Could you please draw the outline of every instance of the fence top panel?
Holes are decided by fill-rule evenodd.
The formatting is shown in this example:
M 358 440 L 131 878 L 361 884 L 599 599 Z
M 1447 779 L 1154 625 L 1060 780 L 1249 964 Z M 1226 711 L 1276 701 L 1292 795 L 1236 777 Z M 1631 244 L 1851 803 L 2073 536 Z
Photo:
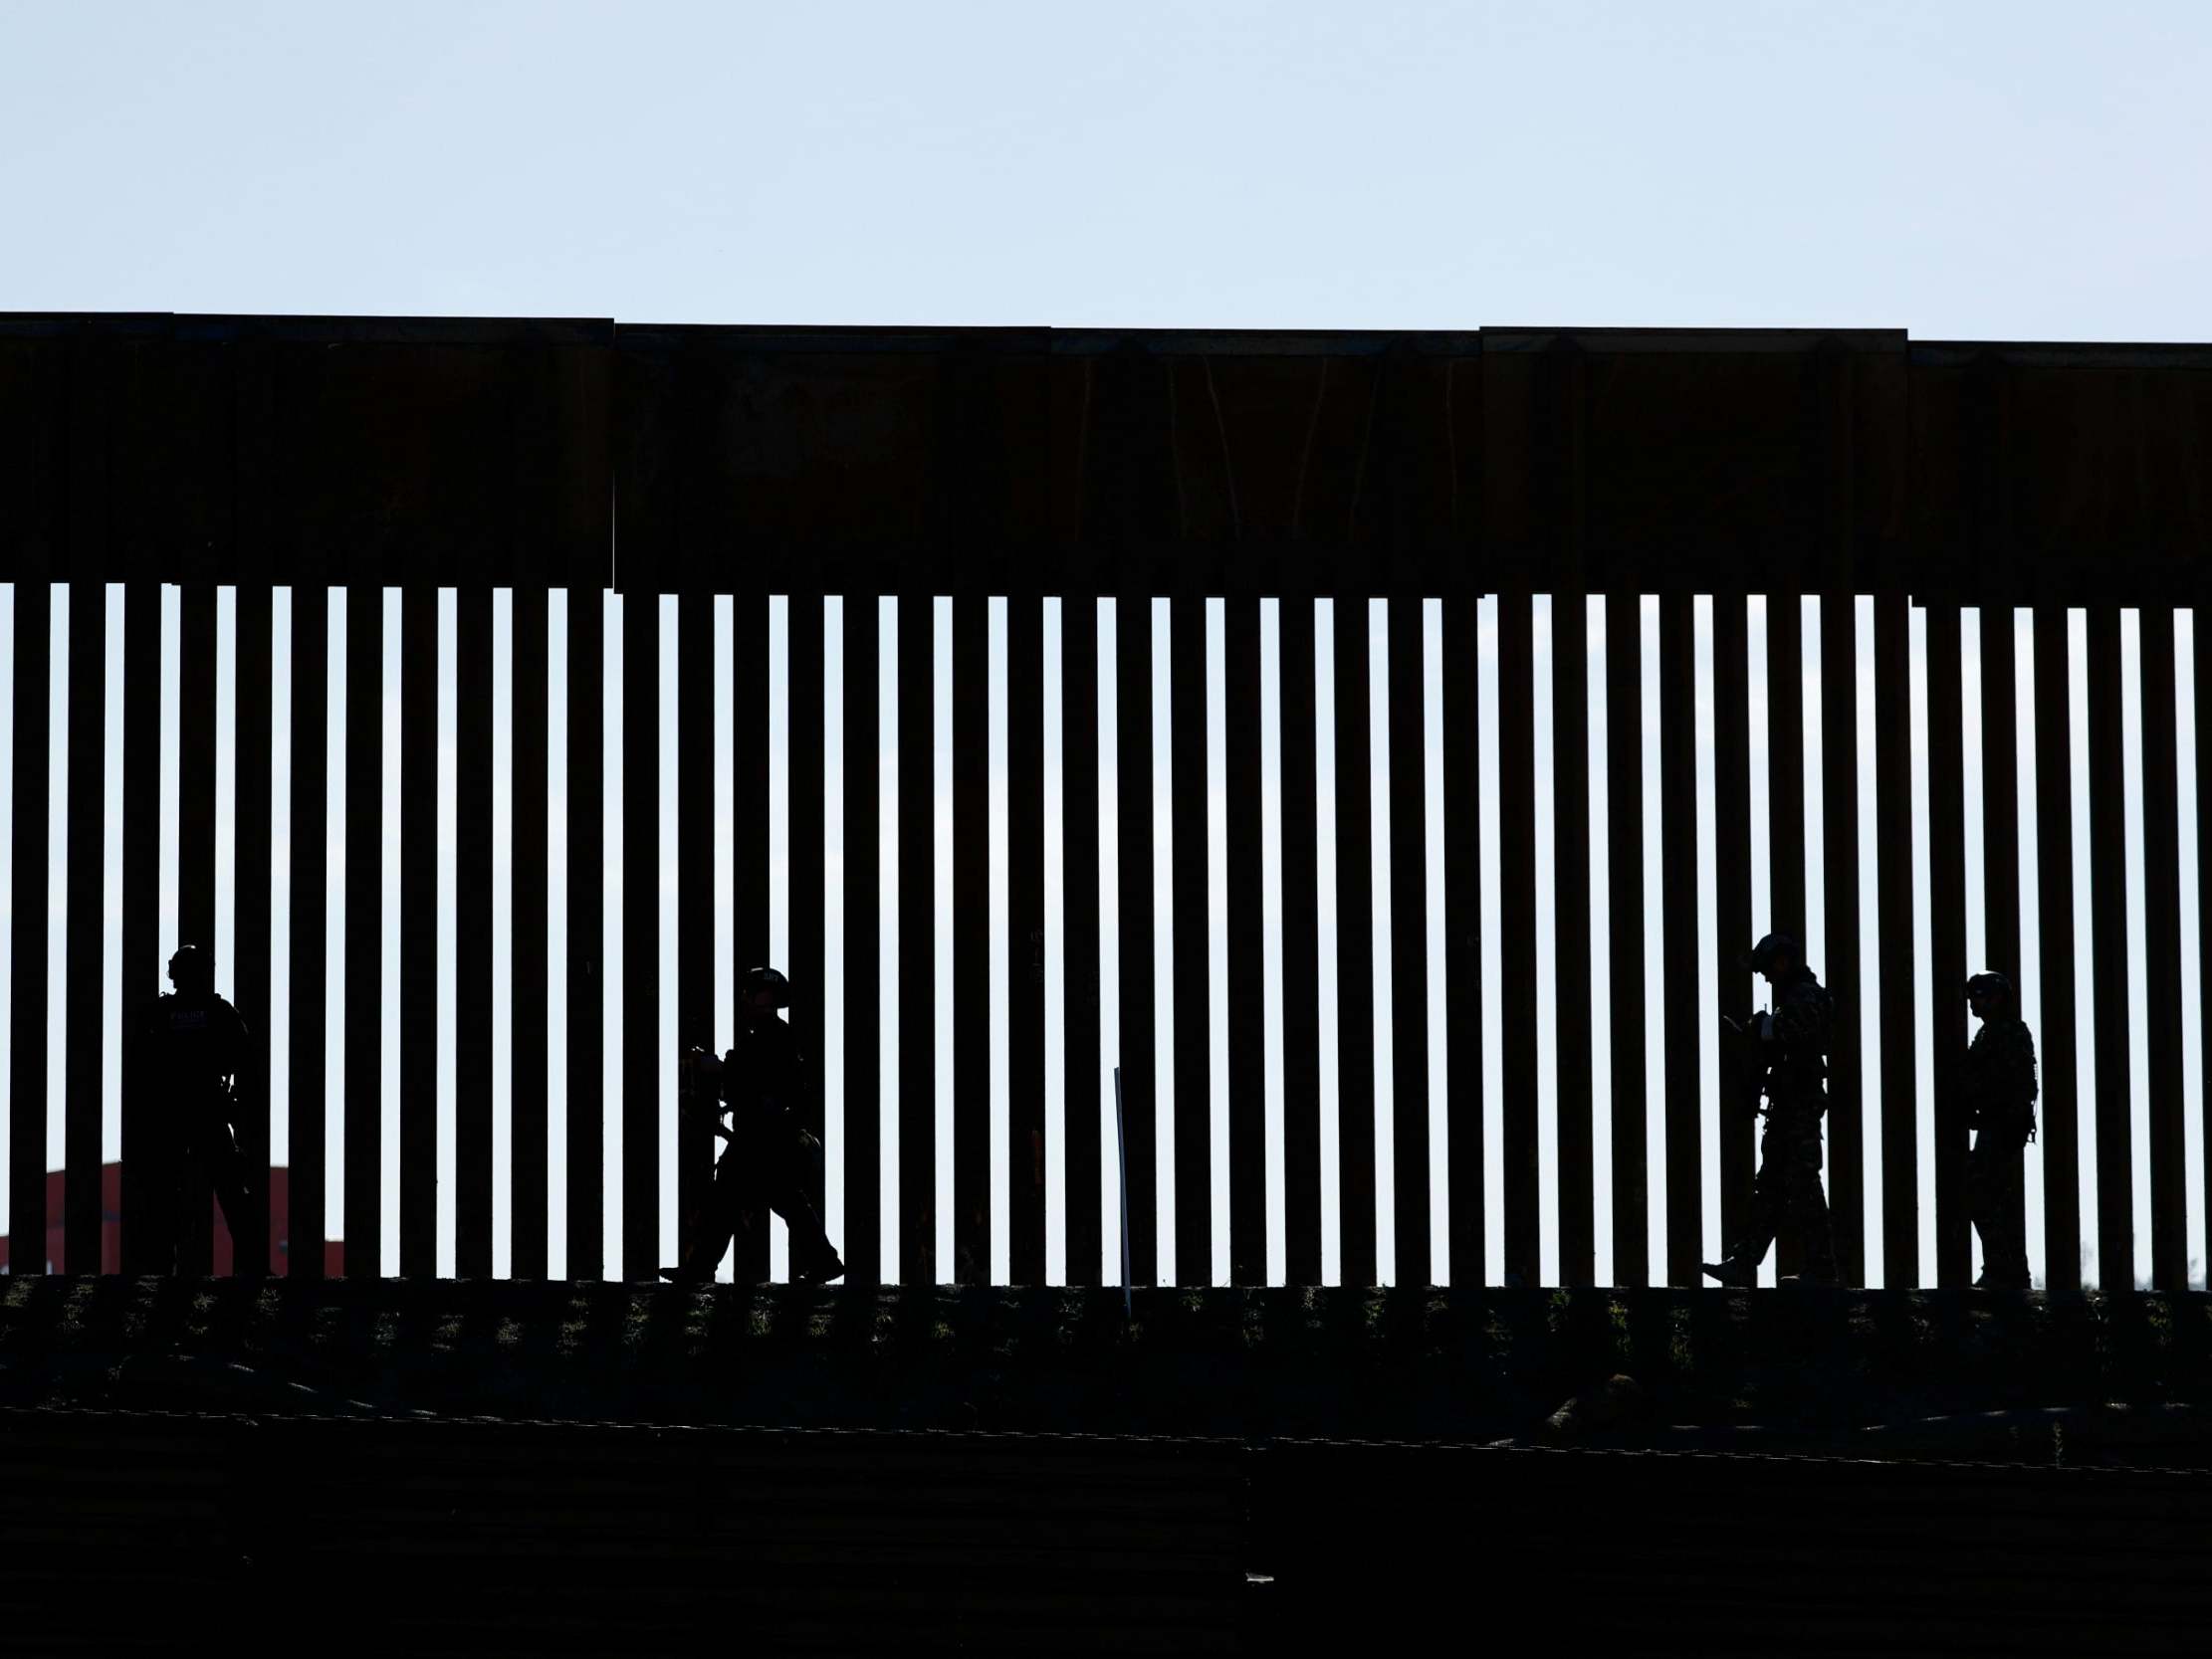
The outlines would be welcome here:
M 37 317 L 0 315 L 0 500 L 30 502 L 29 514 L 0 513 L 0 550 L 11 569 L 45 567 L 92 575 L 194 581 L 477 582 L 607 577 L 613 536 L 606 435 L 613 325 L 565 320 L 263 317 Z
M 1432 332 L 631 325 L 605 320 L 0 314 L 0 575 L 87 571 L 181 580 L 589 582 L 672 591 L 1442 594 L 1481 591 L 1906 591 L 2071 602 L 2190 598 L 2212 534 L 2212 346 L 1911 341 L 1903 330 L 1497 328 Z

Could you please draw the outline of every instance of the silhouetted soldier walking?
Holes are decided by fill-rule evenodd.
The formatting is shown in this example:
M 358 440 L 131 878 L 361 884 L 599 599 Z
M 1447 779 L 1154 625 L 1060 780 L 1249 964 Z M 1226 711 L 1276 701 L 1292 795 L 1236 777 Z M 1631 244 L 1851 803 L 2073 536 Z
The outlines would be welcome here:
M 1798 942 L 1784 934 L 1768 934 L 1742 957 L 1742 965 L 1760 973 L 1773 988 L 1774 1011 L 1754 1016 L 1748 1027 L 1724 1018 L 1725 1040 L 1750 1044 L 1745 1060 L 1754 1089 L 1764 1094 L 1765 1126 L 1747 1232 L 1719 1263 L 1704 1264 L 1703 1272 L 1727 1285 L 1745 1287 L 1755 1284 L 1757 1269 L 1782 1226 L 1792 1228 L 1800 1244 L 1804 1281 L 1833 1284 L 1836 1278 L 1833 1235 L 1822 1183 L 1821 1119 L 1826 1109 L 1826 1059 L 1834 1024 L 1834 1000 L 1802 959 Z
M 235 1243 L 248 1222 L 250 1172 L 236 1141 L 236 1085 L 247 1055 L 250 1035 L 236 1008 L 213 990 L 213 959 L 199 945 L 185 942 L 171 957 L 167 969 L 174 991 L 158 998 L 136 1033 L 146 1062 L 139 1072 L 166 1095 L 169 1110 L 146 1115 L 156 1138 L 155 1216 L 137 1221 L 154 1233 L 150 1257 L 174 1272 L 180 1245 L 205 1222 L 211 1188 Z
M 790 1228 L 791 1279 L 804 1284 L 839 1278 L 845 1268 L 819 1220 L 823 1189 L 822 1145 L 807 1108 L 813 1097 L 806 1085 L 806 1065 L 790 1027 L 775 1011 L 789 1004 L 789 984 L 778 970 L 763 967 L 749 970 L 744 985 L 746 1029 L 739 1044 L 721 1062 L 697 1049 L 685 1057 L 688 1092 L 731 1144 L 717 1164 L 710 1192 L 678 1266 L 661 1270 L 663 1277 L 686 1284 L 708 1281 L 737 1232 L 760 1224 L 764 1206 L 781 1214 Z M 734 1121 L 728 1128 L 721 1124 L 725 1101 Z
M 1967 1160 L 1966 1193 L 1970 1218 L 1981 1239 L 1985 1265 L 1978 1288 L 2027 1289 L 2031 1283 L 2026 1252 L 2023 1182 L 2024 1147 L 2036 1131 L 2034 1106 L 2038 1093 L 2034 1039 L 2019 1014 L 2012 984 L 2002 973 L 1984 972 L 1968 980 L 1966 993 L 1971 1011 L 1982 1023 L 1969 1048 L 1963 1076 L 1968 1123 L 1977 1133 Z

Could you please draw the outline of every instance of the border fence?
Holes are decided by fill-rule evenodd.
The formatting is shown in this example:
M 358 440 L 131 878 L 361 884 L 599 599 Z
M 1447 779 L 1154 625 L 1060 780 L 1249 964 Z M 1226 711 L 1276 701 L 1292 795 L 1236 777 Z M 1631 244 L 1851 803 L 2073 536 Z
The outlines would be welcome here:
M 831 1038 L 845 1105 L 832 1139 L 852 1281 L 1098 1281 L 1118 1264 L 1109 1095 L 1075 1082 L 1125 1071 L 1132 1276 L 1181 1282 L 1690 1284 L 1748 1202 L 1755 1132 L 1714 1099 L 1713 1017 L 1752 1006 L 1734 954 L 1759 927 L 1812 935 L 1847 1014 L 1832 1065 L 1827 1177 L 1846 1279 L 1966 1284 L 1963 979 L 1992 965 L 2036 986 L 2044 1273 L 2182 1288 L 2203 1271 L 2205 844 L 2212 688 L 2193 668 L 2212 541 L 2212 347 L 1917 342 L 1898 332 L 1498 330 L 1410 335 L 640 327 L 604 322 L 0 316 L 0 554 L 14 597 L 8 1125 L 11 1261 L 40 1260 L 57 1149 L 67 1259 L 98 1261 L 113 1013 L 158 990 L 163 859 L 181 937 L 214 936 L 218 853 L 235 873 L 235 938 L 271 938 L 273 876 L 289 883 L 283 1059 L 292 1237 L 335 1216 L 346 1273 L 547 1276 L 557 1209 L 567 1277 L 651 1277 L 713 1154 L 691 1128 L 668 1159 L 662 947 L 671 917 L 679 1040 L 715 1027 L 717 976 L 767 958 L 775 925 L 801 988 L 842 956 L 834 1030 L 817 995 L 791 1010 L 810 1054 Z M 400 859 L 347 858 L 342 914 L 397 919 L 398 1041 L 387 1045 L 383 930 L 355 926 L 329 951 L 331 802 L 349 848 L 378 847 L 395 809 Z M 683 754 L 719 697 L 737 711 L 711 764 L 680 764 L 662 823 L 668 650 Z M 159 1102 L 121 1049 L 122 1259 L 131 1270 L 132 1142 Z M 272 954 L 239 944 L 234 996 L 255 1031 L 270 1028 Z M 452 935 L 450 1141 L 439 1131 L 440 923 Z M 440 818 L 440 667 L 453 675 L 451 829 Z M 397 776 L 386 776 L 386 630 L 397 621 Z M 327 1114 L 327 1057 L 343 1045 L 343 1099 L 395 1108 Z M 732 799 L 727 910 L 718 894 L 718 782 Z M 620 1002 L 598 995 L 607 920 L 621 939 Z M 177 728 L 173 816 L 159 777 L 164 718 Z M 330 728 L 331 665 L 343 655 L 344 726 Z M 277 691 L 289 699 L 289 754 L 271 752 Z M 233 720 L 217 726 L 219 615 Z M 121 800 L 103 793 L 119 732 Z

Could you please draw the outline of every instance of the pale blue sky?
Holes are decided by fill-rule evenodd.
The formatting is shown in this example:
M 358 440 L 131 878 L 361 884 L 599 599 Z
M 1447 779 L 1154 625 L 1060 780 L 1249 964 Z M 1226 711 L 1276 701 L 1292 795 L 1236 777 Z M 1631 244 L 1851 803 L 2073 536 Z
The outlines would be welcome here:
M 0 202 L 7 212 L 0 309 L 610 315 L 633 321 L 1461 328 L 1482 323 L 1905 326 L 1921 337 L 2204 339 L 2212 256 L 2201 181 L 2212 174 L 2212 13 L 2197 5 L 1275 5 L 1027 6 L 469 5 L 0 8 Z M 1764 711 L 1754 656 L 1754 795 L 1764 787 Z M 1171 845 L 1162 815 L 1154 874 L 1164 912 Z M 1323 741 L 1323 831 L 1331 836 L 1332 747 Z M 2191 1254 L 2202 1260 L 2202 1184 L 2192 1188 Z M 2139 784 L 2131 799 L 2129 867 L 2140 868 Z M 1333 1125 L 1333 1039 L 1323 1031 L 1324 1088 Z M 1700 840 L 1710 846 L 1710 776 L 1700 777 Z M 1542 609 L 1537 644 L 1576 620 Z M 2131 883 L 2130 943 L 2140 952 L 2141 898 Z M 1539 699 L 1539 757 L 1555 737 Z M 1448 1064 L 1432 1021 L 1434 1076 Z
M 1904 326 L 1933 337 L 2203 338 L 2212 221 L 2201 209 L 2211 134 L 2212 17 L 2201 4 L 1905 3 L 1323 4 L 483 4 L 60 6 L 15 0 L 0 9 L 0 199 L 8 208 L 4 304 L 17 308 L 612 315 L 636 321 L 1457 327 L 1481 323 Z

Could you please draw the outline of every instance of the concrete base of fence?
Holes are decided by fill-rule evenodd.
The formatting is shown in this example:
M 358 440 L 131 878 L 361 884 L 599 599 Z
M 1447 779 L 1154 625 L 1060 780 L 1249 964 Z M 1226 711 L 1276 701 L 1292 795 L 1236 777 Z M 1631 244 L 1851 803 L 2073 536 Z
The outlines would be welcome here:
M 1940 1292 L 1138 1289 L 1128 1321 L 1118 1289 L 678 1287 L 483 1281 L 21 1278 L 0 1289 L 0 1405 L 847 1428 L 909 1428 L 1533 1443 L 2087 1460 L 2212 1461 L 2212 1298 L 2197 1294 L 2040 1295 Z

